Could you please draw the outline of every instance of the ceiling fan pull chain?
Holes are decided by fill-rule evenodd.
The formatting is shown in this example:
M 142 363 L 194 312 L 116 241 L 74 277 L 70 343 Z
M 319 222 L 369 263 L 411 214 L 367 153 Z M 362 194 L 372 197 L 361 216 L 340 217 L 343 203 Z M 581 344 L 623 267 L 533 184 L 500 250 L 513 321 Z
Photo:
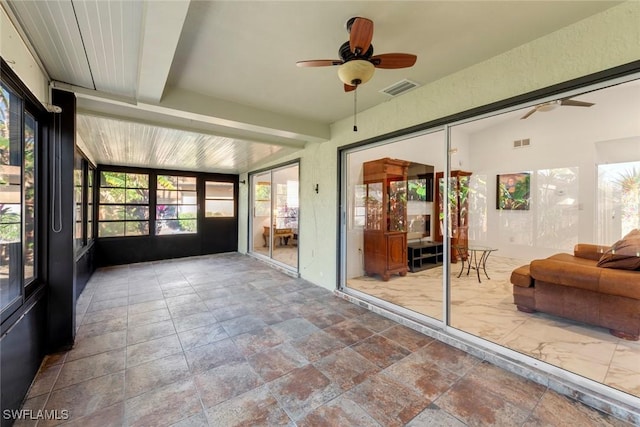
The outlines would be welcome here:
M 356 132 L 358 131 L 357 126 L 357 90 L 358 86 L 356 84 L 356 88 L 354 91 L 354 122 L 353 131 Z

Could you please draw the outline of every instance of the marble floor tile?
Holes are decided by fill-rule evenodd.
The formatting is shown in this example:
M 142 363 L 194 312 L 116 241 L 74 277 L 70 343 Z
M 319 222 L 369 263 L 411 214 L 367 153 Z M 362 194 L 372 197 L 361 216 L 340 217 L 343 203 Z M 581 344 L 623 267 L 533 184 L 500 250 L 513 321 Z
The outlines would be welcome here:
M 223 402 L 254 389 L 264 383 L 247 362 L 242 361 L 223 365 L 199 374 L 194 377 L 199 391 L 202 403 L 205 408 L 211 408 Z
M 410 351 L 415 351 L 432 342 L 433 339 L 423 334 L 405 326 L 396 324 L 394 322 L 394 326 L 388 328 L 379 334 L 399 344 Z
M 190 372 L 187 362 L 183 353 L 179 353 L 131 367 L 126 370 L 125 396 L 129 398 L 139 395 L 151 390 L 190 377 Z
M 391 427 L 402 426 L 410 421 L 431 403 L 428 399 L 420 395 L 404 385 L 383 373 L 375 375 L 348 391 L 345 396 L 360 406 L 373 418 L 382 425 Z
M 128 315 L 134 315 L 138 314 L 152 311 L 161 310 L 167 307 L 167 303 L 162 299 L 158 300 L 148 301 L 147 302 L 131 303 L 128 306 Z
M 309 364 L 309 360 L 291 345 L 287 343 L 275 347 L 269 348 L 259 353 L 253 354 L 246 359 L 252 367 L 260 376 L 266 382 L 271 381 L 288 373 L 295 369 Z
M 53 388 L 62 367 L 62 363 L 53 365 L 49 365 L 44 362 L 43 363 L 27 394 L 27 398 L 31 398 L 45 394 L 48 394 Z
M 345 347 L 345 344 L 337 340 L 331 335 L 321 330 L 297 339 L 291 342 L 293 346 L 311 362 L 314 362 L 332 353 Z
M 54 390 L 62 388 L 97 377 L 113 373 L 124 370 L 125 366 L 125 348 L 121 348 L 114 350 L 105 352 L 83 358 L 67 361 L 62 367 L 55 383 Z
M 342 342 L 346 345 L 351 345 L 356 343 L 373 335 L 375 333 L 356 320 L 350 319 L 324 329 L 324 331 Z
M 173 321 L 176 331 L 180 332 L 217 323 L 217 319 L 209 312 L 201 312 L 193 314 L 184 317 L 174 318 Z
M 127 368 L 134 366 L 153 360 L 162 358 L 166 356 L 183 352 L 177 333 L 163 337 L 127 346 L 126 363 Z
M 127 329 L 127 320 L 126 315 L 122 317 L 104 321 L 86 324 L 80 324 L 76 333 L 76 340 L 100 335 L 107 333 L 121 331 Z
M 528 411 L 533 410 L 546 390 L 546 387 L 528 380 L 499 368 L 487 362 L 480 362 L 466 375 L 466 379 L 476 383 L 478 389 L 490 391 L 502 399 Z
M 170 320 L 166 320 L 158 322 L 129 327 L 127 330 L 127 345 L 131 345 L 175 334 L 176 332 L 173 322 Z
M 352 346 L 353 349 L 366 359 L 381 368 L 385 368 L 390 365 L 401 360 L 410 353 L 410 351 L 396 343 L 380 335 L 374 335 Z
M 284 339 L 274 331 L 271 327 L 268 326 L 263 328 L 254 330 L 240 335 L 236 335 L 233 339 L 236 345 L 243 353 L 247 357 L 251 355 L 279 345 L 283 343 Z
M 220 324 L 212 324 L 184 331 L 178 332 L 178 335 L 184 350 L 189 350 L 201 346 L 213 343 L 218 341 L 229 338 L 229 336 Z
M 128 317 L 128 325 L 131 327 L 138 326 L 169 320 L 171 320 L 171 316 L 167 308 L 164 308 L 156 310 L 143 312 L 142 313 L 130 314 Z
M 205 412 L 201 411 L 187 418 L 185 418 L 177 422 L 170 425 L 170 427 L 209 427 L 209 425 Z
M 558 394 L 552 391 L 547 391 L 542 397 L 539 403 L 522 426 L 531 427 L 545 425 L 559 426 L 564 425 L 571 425 L 588 427 L 605 426 L 629 426 L 620 420 L 611 417 L 598 412 L 580 403 Z
M 269 392 L 268 386 L 261 386 L 212 407 L 207 410 L 207 417 L 210 425 L 215 426 L 235 427 L 254 426 L 289 426 L 293 427 L 293 423 L 284 410 L 279 406 L 277 401 Z
M 46 357 L 22 408 L 69 410 L 68 426 L 172 426 L 176 427 L 223 426 L 361 426 L 562 425 L 624 425 L 622 421 L 609 417 L 489 364 L 477 358 L 335 296 L 303 280 L 292 278 L 252 258 L 236 254 L 222 254 L 98 269 L 79 297 L 77 307 L 78 324 L 75 349 Z M 562 362 L 580 362 L 607 365 L 605 382 L 617 388 L 639 393 L 635 388 L 639 381 L 635 360 L 640 344 L 620 341 L 601 328 L 589 328 L 539 313 L 533 316 L 515 311 L 510 300 L 499 293 L 511 291 L 493 278 L 480 284 L 472 278 L 454 293 L 454 320 L 478 328 L 479 333 L 529 349 L 536 338 L 550 354 L 564 354 Z M 442 311 L 441 278 L 433 269 L 408 278 L 393 277 L 383 291 L 412 309 Z M 15 427 L 57 425 L 65 420 L 17 421 Z M 108 301 L 127 297 L 126 306 L 108 308 Z M 378 279 L 367 278 L 373 289 L 381 290 Z M 473 323 L 473 317 L 484 315 L 486 321 Z M 416 276 L 420 281 L 420 290 L 415 289 Z M 606 352 L 596 352 L 601 342 Z
M 224 339 L 219 341 L 185 351 L 186 356 L 191 372 L 196 373 L 203 372 L 220 366 L 245 360 L 242 353 L 231 339 Z
M 326 308 L 321 309 L 316 311 L 309 307 L 309 311 L 301 314 L 303 318 L 304 318 L 319 328 L 322 329 L 329 327 L 346 320 L 346 318 L 334 310 Z
M 87 313 L 99 311 L 111 308 L 119 307 L 128 305 L 128 296 L 124 296 L 126 297 L 112 298 L 113 299 L 94 300 L 90 303 L 87 309 Z
M 97 411 L 113 405 L 124 400 L 124 371 L 99 377 L 64 388 L 58 390 L 54 390 L 50 395 L 45 408 L 49 410 L 61 410 L 65 409 L 69 411 L 69 419 L 72 420 L 91 414 Z M 52 425 L 57 424 L 54 422 L 44 424 L 45 425 Z M 43 425 L 41 421 L 38 425 Z
M 482 387 L 475 381 L 463 378 L 435 401 L 436 405 L 470 426 L 503 425 L 522 425 L 529 415 L 528 411 L 509 402 Z
M 439 367 L 458 374 L 462 376 L 480 362 L 480 359 L 463 351 L 438 341 L 433 342 L 415 352 L 414 357 L 424 358 L 425 362 L 436 364 Z
M 268 325 L 258 317 L 253 315 L 246 315 L 221 322 L 220 323 L 221 325 L 230 336 L 234 336 L 249 332 L 256 329 L 260 329 Z
M 317 407 L 328 402 L 341 394 L 341 388 L 330 380 L 311 364 L 306 366 L 296 369 L 286 375 L 271 382 L 268 385 L 271 392 L 278 401 L 280 405 L 289 415 L 294 421 L 302 418 Z
M 288 320 L 287 320 L 271 325 L 271 328 L 285 340 L 294 340 L 315 332 L 319 331 L 320 329 L 310 322 L 302 318 L 293 318 Z
M 342 395 L 326 404 L 319 407 L 312 411 L 296 423 L 296 426 L 301 427 L 329 426 L 342 427 L 380 427 L 380 424 L 374 419 L 363 409 L 351 400 Z
M 428 358 L 420 357 L 416 357 L 416 352 L 383 370 L 385 374 L 408 386 L 414 391 L 430 401 L 434 400 L 448 390 L 460 379 L 460 375 L 442 368 L 429 362 Z
M 361 383 L 371 376 L 379 372 L 380 368 L 362 356 L 351 348 L 347 347 L 330 354 L 314 363 L 314 366 L 328 378 L 339 386 L 341 390 L 345 391 Z
M 96 411 L 86 416 L 71 420 L 70 422 L 64 424 L 65 427 L 118 427 L 124 425 L 124 402 L 120 402 L 113 405 Z
M 70 361 L 101 353 L 120 348 L 125 347 L 126 343 L 126 331 L 123 330 L 94 336 L 86 338 L 75 343 L 74 347 L 67 355 L 65 362 L 67 363 Z
M 125 405 L 125 418 L 126 425 L 133 427 L 168 425 L 189 417 L 201 411 L 202 407 L 197 390 L 192 379 L 188 379 L 178 381 L 126 400 Z
M 467 425 L 447 412 L 443 410 L 434 404 L 431 404 L 408 423 L 407 422 L 406 427 L 424 427 L 428 426 L 449 427 L 464 427 Z

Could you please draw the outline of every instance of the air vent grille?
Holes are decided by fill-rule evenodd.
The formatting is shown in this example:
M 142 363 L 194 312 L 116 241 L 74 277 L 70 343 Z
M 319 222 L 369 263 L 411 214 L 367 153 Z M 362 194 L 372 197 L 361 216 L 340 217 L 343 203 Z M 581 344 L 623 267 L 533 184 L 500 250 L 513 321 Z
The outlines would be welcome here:
M 380 92 L 393 97 L 398 96 L 419 86 L 421 86 L 417 83 L 406 79 L 404 79 L 386 88 L 381 90 Z
M 524 139 L 518 140 L 513 141 L 513 147 L 516 148 L 521 148 L 530 146 L 530 139 L 528 138 Z

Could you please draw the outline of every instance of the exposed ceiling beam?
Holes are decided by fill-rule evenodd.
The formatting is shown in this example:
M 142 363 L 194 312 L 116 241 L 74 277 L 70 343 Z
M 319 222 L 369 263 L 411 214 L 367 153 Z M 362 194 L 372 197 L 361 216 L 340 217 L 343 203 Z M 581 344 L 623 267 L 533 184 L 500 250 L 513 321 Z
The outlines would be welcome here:
M 161 127 L 170 128 L 242 140 L 300 149 L 306 144 L 307 140 L 295 137 L 295 135 L 286 135 L 261 132 L 222 125 L 219 121 L 207 116 L 172 109 L 155 105 L 140 103 L 136 104 L 127 98 L 118 99 L 114 97 L 108 98 L 93 94 L 96 92 L 83 89 L 75 88 L 77 99 L 77 113 L 126 121 L 133 121 Z
M 241 131 L 253 132 L 268 135 L 299 140 L 307 142 L 323 142 L 330 139 L 330 126 L 325 123 L 298 117 L 289 116 L 204 95 L 184 90 L 176 90 L 172 88 L 167 88 L 162 100 L 157 108 L 165 108 L 181 112 L 182 115 L 204 118 L 211 123 Z
M 140 51 L 137 99 L 146 102 L 157 103 L 161 100 L 174 56 L 190 4 L 190 0 L 178 0 L 166 2 L 145 2 L 145 7 L 143 19 L 143 31 Z

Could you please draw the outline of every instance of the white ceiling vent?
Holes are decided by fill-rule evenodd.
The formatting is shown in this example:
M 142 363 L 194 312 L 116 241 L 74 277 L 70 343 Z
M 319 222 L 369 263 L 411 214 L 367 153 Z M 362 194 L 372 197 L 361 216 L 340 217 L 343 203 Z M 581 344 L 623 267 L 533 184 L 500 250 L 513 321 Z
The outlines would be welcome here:
M 519 148 L 526 147 L 530 146 L 530 139 L 528 138 L 524 139 L 518 140 L 513 141 L 513 147 L 515 148 Z
M 419 86 L 421 86 L 417 83 L 406 79 L 404 79 L 386 88 L 381 90 L 380 92 L 393 97 L 398 96 Z

